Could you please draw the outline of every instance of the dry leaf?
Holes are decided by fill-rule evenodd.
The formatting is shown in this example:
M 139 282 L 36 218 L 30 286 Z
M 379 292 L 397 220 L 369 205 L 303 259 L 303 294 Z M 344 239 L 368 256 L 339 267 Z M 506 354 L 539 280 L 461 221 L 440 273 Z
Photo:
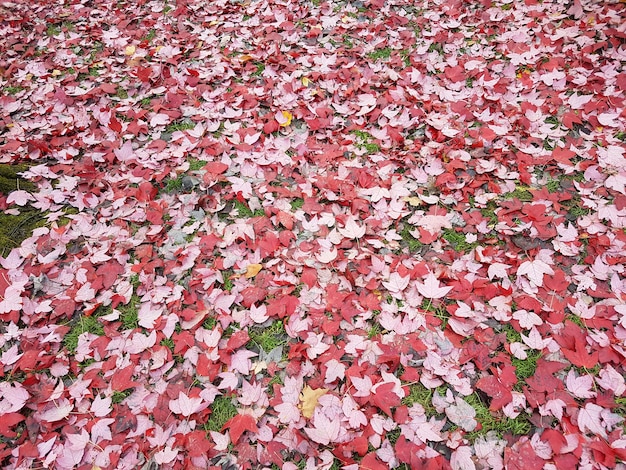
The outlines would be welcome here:
M 130 56 L 134 55 L 134 54 L 136 51 L 136 47 L 132 45 L 128 45 L 130 46 L 126 46 L 125 51 L 125 55 Z
M 279 120 L 279 125 L 282 127 L 286 127 L 290 125 L 294 116 L 288 111 L 281 111 L 281 115 L 278 120 Z
M 303 389 L 300 395 L 300 408 L 303 416 L 307 418 L 311 418 L 313 416 L 314 410 L 317 405 L 319 397 L 320 397 L 328 392 L 328 389 L 323 388 L 317 389 L 312 389 L 310 386 L 306 385 Z
M 244 275 L 245 278 L 252 278 L 258 274 L 262 268 L 262 264 L 256 263 L 252 264 L 250 264 L 246 267 L 246 271 Z

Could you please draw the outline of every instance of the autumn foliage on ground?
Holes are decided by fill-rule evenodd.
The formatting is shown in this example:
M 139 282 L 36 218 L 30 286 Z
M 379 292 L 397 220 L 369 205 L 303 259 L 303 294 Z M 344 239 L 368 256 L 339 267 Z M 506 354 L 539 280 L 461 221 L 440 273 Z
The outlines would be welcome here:
M 9 215 L 36 208 L 46 221 L 16 248 L 2 252 L 0 275 L 0 459 L 3 468 L 110 469 L 162 468 L 323 469 L 573 469 L 625 468 L 626 367 L 626 4 L 612 1 L 215 0 L 71 1 L 63 2 L 6 1 L 0 4 L 0 163 L 29 163 L 22 177 L 36 187 L 0 195 L 0 207 Z

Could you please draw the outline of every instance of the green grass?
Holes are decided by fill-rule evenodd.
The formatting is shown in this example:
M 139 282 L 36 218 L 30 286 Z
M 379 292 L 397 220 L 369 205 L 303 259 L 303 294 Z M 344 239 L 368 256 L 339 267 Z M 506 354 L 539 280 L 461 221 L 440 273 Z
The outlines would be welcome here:
M 359 149 L 365 149 L 368 154 L 375 153 L 380 151 L 380 147 L 376 143 L 372 142 L 374 138 L 371 134 L 365 131 L 357 130 L 350 132 L 356 136 L 355 146 Z
M 502 199 L 517 199 L 523 202 L 529 202 L 533 200 L 533 196 L 531 192 L 525 187 L 519 186 L 514 191 L 501 195 Z
M 171 123 L 165 128 L 165 132 L 170 133 L 177 131 L 181 131 L 193 129 L 195 128 L 195 123 L 189 119 L 181 119 L 183 120 L 178 120 Z
M 118 86 L 116 90 L 116 92 L 115 96 L 118 98 L 123 100 L 128 98 L 128 94 L 127 90 L 126 90 L 120 86 Z
M 234 206 L 237 210 L 238 215 L 244 218 L 261 217 L 265 216 L 264 210 L 260 209 L 255 210 L 254 212 L 249 208 L 247 204 L 238 200 L 234 200 Z
M 476 410 L 475 420 L 482 426 L 480 430 L 473 431 L 466 434 L 466 437 L 471 441 L 483 436 L 492 431 L 493 431 L 500 437 L 508 433 L 515 435 L 526 435 L 531 431 L 532 427 L 528 414 L 522 413 L 516 418 L 512 419 L 498 413 L 493 414 L 477 393 L 474 393 L 463 399 Z
M 205 161 L 194 158 L 189 158 L 188 160 L 189 166 L 189 170 L 192 171 L 196 171 L 200 170 L 206 165 Z
M 216 328 L 217 324 L 217 319 L 213 317 L 209 317 L 203 322 L 202 327 L 208 330 L 212 330 Z
M 131 395 L 133 391 L 133 389 L 126 389 L 128 390 L 120 391 L 114 391 L 111 397 L 112 401 L 113 404 L 117 404 L 121 403 L 124 399 Z
M 256 70 L 250 75 L 255 76 L 261 76 L 263 73 L 266 67 L 264 63 L 260 62 L 255 62 Z
M 416 229 L 416 227 L 414 227 L 405 222 L 404 222 L 403 226 L 399 233 L 405 246 L 408 247 L 410 253 L 416 253 L 420 251 L 423 245 L 418 239 L 413 236 L 410 232 Z
M 8 86 L 3 88 L 3 91 L 10 95 L 14 95 L 24 90 L 24 88 L 20 86 Z
M 268 353 L 277 347 L 285 345 L 288 341 L 288 337 L 286 334 L 282 320 L 277 320 L 267 327 L 251 327 L 248 332 L 251 342 L 261 348 L 264 352 Z
M 151 42 L 156 36 L 156 31 L 153 27 L 142 39 L 142 41 Z
M 59 35 L 61 32 L 61 28 L 57 25 L 51 24 L 47 26 L 46 35 L 51 37 Z
M 380 60 L 389 59 L 391 56 L 391 48 L 387 47 L 386 48 L 378 49 L 368 54 L 368 58 L 372 59 L 373 60 Z
M 291 207 L 294 212 L 299 209 L 303 207 L 304 203 L 304 199 L 302 198 L 297 198 L 290 202 Z
M 166 183 L 164 188 L 163 188 L 165 192 L 169 193 L 178 192 L 182 191 L 182 180 L 184 175 L 183 174 L 179 175 L 178 176 L 178 177 L 166 180 Z
M 444 229 L 442 236 L 452 247 L 455 251 L 460 252 L 467 252 L 478 246 L 478 242 L 468 243 L 466 240 L 465 234 L 457 231 L 453 229 Z
M 211 412 L 206 423 L 203 426 L 206 431 L 212 431 L 221 432 L 222 429 L 225 423 L 237 414 L 237 409 L 230 397 L 226 396 L 217 396 L 215 399 L 210 408 Z
M 91 333 L 98 336 L 102 336 L 104 333 L 103 325 L 99 322 L 97 316 L 83 316 L 81 315 L 76 323 L 65 336 L 63 340 L 63 343 L 66 349 L 72 354 L 74 354 L 78 345 L 78 339 L 81 334 L 86 333 Z
M 122 328 L 126 330 L 138 328 L 138 311 L 140 302 L 140 298 L 135 294 L 133 294 L 128 304 L 123 305 L 118 305 L 117 309 L 120 313 L 120 319 L 122 324 Z
M 226 270 L 222 272 L 222 276 L 224 281 L 223 285 L 224 289 L 225 290 L 229 292 L 232 290 L 234 283 L 233 285 L 233 280 L 230 278 L 233 276 L 234 272 L 231 270 Z

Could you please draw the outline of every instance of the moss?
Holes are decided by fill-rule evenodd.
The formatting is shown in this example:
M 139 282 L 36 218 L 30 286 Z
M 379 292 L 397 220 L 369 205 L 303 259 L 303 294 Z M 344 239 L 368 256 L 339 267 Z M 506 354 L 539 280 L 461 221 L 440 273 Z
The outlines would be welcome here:
M 203 426 L 206 431 L 213 431 L 220 432 L 227 421 L 234 417 L 237 413 L 237 409 L 232 400 L 229 396 L 217 396 L 215 399 L 210 408 L 211 412 L 207 421 Z

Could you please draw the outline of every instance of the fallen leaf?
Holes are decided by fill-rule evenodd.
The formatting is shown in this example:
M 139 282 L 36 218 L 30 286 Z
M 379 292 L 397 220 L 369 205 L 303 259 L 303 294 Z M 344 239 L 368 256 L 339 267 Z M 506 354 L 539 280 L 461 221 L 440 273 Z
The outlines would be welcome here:
M 318 403 L 318 399 L 329 391 L 326 388 L 314 389 L 307 385 L 303 388 L 299 397 L 300 401 L 299 407 L 301 411 L 303 416 L 307 418 L 311 418 Z

